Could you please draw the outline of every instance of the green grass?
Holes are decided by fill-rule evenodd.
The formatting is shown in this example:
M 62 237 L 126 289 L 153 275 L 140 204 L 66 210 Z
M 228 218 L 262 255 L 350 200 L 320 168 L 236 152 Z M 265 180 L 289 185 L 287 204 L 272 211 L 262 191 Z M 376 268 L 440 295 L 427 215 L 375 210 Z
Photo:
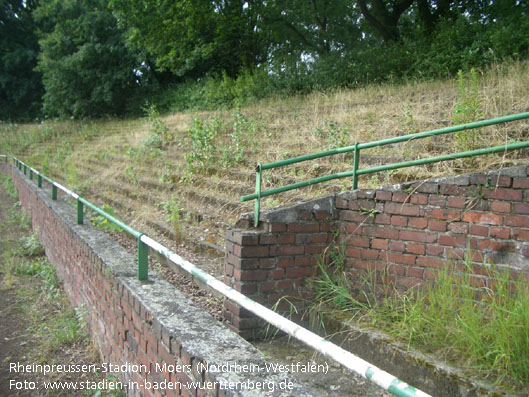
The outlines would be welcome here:
M 317 298 L 316 302 L 317 311 L 326 306 L 345 314 L 360 324 L 381 328 L 406 344 L 434 354 L 461 367 L 466 374 L 477 375 L 509 388 L 526 387 L 529 376 L 529 289 L 527 283 L 517 282 L 510 277 L 510 273 L 495 266 L 488 267 L 487 276 L 495 282 L 494 291 L 487 288 L 475 288 L 472 281 L 475 277 L 470 260 L 465 261 L 463 271 L 460 264 L 448 264 L 438 272 L 436 281 L 428 285 L 412 289 L 405 293 L 398 292 L 383 274 L 369 273 L 363 280 L 363 292 L 359 298 L 352 293 L 352 285 L 343 266 L 343 255 L 338 250 L 331 252 L 329 264 L 319 263 L 320 276 L 313 281 L 312 286 Z M 375 289 L 374 280 L 380 281 Z

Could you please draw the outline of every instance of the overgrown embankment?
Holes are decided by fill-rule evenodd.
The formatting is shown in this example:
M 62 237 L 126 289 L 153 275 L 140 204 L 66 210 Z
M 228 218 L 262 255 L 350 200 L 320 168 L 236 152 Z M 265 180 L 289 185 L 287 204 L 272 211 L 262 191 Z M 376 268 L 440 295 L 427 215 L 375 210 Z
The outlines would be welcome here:
M 147 118 L 132 120 L 112 120 L 88 122 L 45 122 L 40 124 L 2 125 L 1 150 L 13 154 L 101 205 L 113 207 L 117 216 L 139 229 L 163 240 L 169 246 L 218 275 L 223 274 L 222 263 L 225 228 L 235 222 L 240 214 L 251 210 L 250 205 L 240 203 L 239 196 L 252 192 L 254 183 L 254 167 L 256 162 L 264 163 L 341 146 L 443 127 L 449 125 L 521 112 L 529 108 L 528 80 L 529 62 L 517 62 L 462 74 L 454 79 L 427 82 L 411 81 L 405 84 L 373 85 L 365 88 L 262 101 L 256 106 L 212 112 L 159 115 L 153 106 L 147 108 Z M 523 121 L 501 126 L 363 151 L 361 166 L 414 159 L 526 139 L 528 123 Z M 471 161 L 455 161 L 382 173 L 360 179 L 360 187 L 371 187 L 423 178 L 457 174 L 463 171 L 496 168 L 525 162 L 526 155 L 520 151 L 502 155 L 491 155 Z M 322 159 L 268 172 L 263 182 L 267 188 L 352 169 L 352 157 Z M 263 199 L 263 209 L 301 199 L 349 189 L 351 180 L 341 180 Z M 194 257 L 198 250 L 205 259 Z

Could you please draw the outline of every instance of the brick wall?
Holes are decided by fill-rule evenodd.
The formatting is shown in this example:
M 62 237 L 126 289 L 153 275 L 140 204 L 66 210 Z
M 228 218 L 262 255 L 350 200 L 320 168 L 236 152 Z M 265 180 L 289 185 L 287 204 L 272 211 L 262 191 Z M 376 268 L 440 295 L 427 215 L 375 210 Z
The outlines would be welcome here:
M 236 228 L 228 229 L 226 240 L 225 283 L 254 300 L 268 306 L 273 306 L 281 297 L 302 298 L 307 296 L 303 282 L 313 274 L 316 262 L 333 239 L 332 229 L 334 217 L 334 198 L 331 196 L 296 206 L 294 211 L 290 208 L 261 213 L 261 224 L 259 230 L 248 230 L 252 219 L 248 217 L 241 219 Z M 247 339 L 258 338 L 263 329 L 257 318 L 247 311 L 229 302 L 225 306 L 224 317 L 236 332 Z M 279 311 L 289 311 L 289 306 L 285 300 L 276 305 Z
M 257 395 L 255 390 L 228 390 L 228 382 L 244 382 L 279 387 L 280 381 L 285 385 L 290 381 L 291 390 L 276 390 L 274 395 L 283 396 L 295 394 L 317 395 L 285 373 L 267 373 L 263 371 L 244 372 L 226 369 L 226 364 L 235 363 L 242 365 L 264 365 L 264 358 L 255 348 L 199 308 L 179 291 L 152 272 L 147 283 L 138 281 L 136 275 L 136 257 L 128 253 L 104 233 L 88 224 L 76 225 L 76 209 L 61 199 L 52 202 L 50 189 L 40 189 L 17 169 L 0 163 L 0 170 L 11 175 L 18 190 L 21 203 L 32 218 L 32 224 L 44 246 L 50 262 L 54 264 L 70 300 L 75 307 L 84 307 L 88 312 L 87 320 L 91 335 L 98 348 L 103 362 L 120 366 L 126 364 L 116 374 L 126 387 L 133 384 L 134 390 L 126 389 L 127 395 L 169 395 L 198 396 Z M 182 386 L 189 381 L 210 382 L 202 387 Z M 199 364 L 217 367 L 213 370 L 207 371 Z M 166 390 L 156 390 L 155 384 Z
M 385 271 L 398 288 L 405 289 L 434 279 L 435 271 L 450 261 L 455 264 L 467 255 L 471 255 L 475 274 L 471 278 L 475 286 L 493 287 L 493 283 L 488 279 L 485 264 L 507 265 L 514 278 L 529 277 L 529 189 L 528 166 L 507 168 L 498 172 L 478 173 L 455 177 L 423 181 L 371 190 L 361 189 L 331 196 L 282 209 L 262 213 L 260 227 L 251 231 L 252 215 L 248 214 L 240 221 L 239 227 L 227 231 L 226 279 L 235 288 L 268 305 L 272 305 L 283 295 L 305 297 L 308 293 L 304 283 L 315 270 L 315 263 L 329 245 L 338 243 L 344 246 L 346 264 L 352 274 L 358 278 L 369 269 Z M 244 336 L 252 335 L 251 327 L 257 325 L 250 315 L 231 305 L 226 307 L 225 315 Z

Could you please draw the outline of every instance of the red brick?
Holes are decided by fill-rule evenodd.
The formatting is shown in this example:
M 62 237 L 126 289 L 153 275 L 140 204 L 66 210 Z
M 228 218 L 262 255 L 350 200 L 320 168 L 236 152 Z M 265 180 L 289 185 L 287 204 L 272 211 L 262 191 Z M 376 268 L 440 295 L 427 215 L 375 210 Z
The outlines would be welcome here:
M 479 250 L 486 250 L 508 252 L 513 252 L 515 249 L 515 245 L 511 242 L 488 240 L 480 240 L 479 243 Z
M 377 259 L 380 253 L 380 251 L 379 250 L 369 249 L 362 249 L 361 252 L 361 258 L 364 259 Z
M 397 216 L 395 215 L 391 217 L 391 222 L 392 226 L 402 227 L 406 227 L 408 223 L 408 218 L 403 216 Z
M 502 225 L 503 221 L 503 217 L 500 215 L 482 212 L 474 212 L 470 211 L 463 214 L 463 220 L 467 222 L 486 224 L 495 225 Z
M 473 225 L 471 225 L 470 232 L 471 235 L 481 236 L 482 237 L 486 237 L 488 236 L 489 228 L 485 226 Z
M 490 237 L 502 239 L 509 239 L 510 237 L 510 229 L 508 228 L 494 227 L 490 227 Z
M 443 268 L 446 263 L 445 259 L 433 257 L 419 256 L 417 259 L 417 265 L 420 266 L 430 268 Z
M 516 214 L 529 214 L 529 204 L 523 203 L 514 203 L 514 207 L 513 212 Z
M 425 229 L 427 226 L 428 222 L 426 219 L 422 218 L 410 218 L 409 222 L 409 226 L 413 228 L 420 229 Z
M 444 220 L 455 221 L 459 221 L 460 219 L 460 211 L 456 210 L 440 209 L 428 209 L 426 212 L 427 217 L 434 219 Z
M 470 239 L 466 237 L 457 237 L 445 235 L 441 235 L 443 236 L 439 236 L 439 244 L 442 245 L 448 246 L 465 247 L 470 246 L 470 248 L 475 248 L 477 245 L 476 240 Z
M 290 258 L 278 258 L 277 261 L 277 266 L 281 267 L 285 267 L 294 266 L 294 258 L 288 257 Z
M 275 291 L 276 289 L 276 282 L 274 281 L 269 281 L 265 282 L 259 283 L 259 290 L 260 292 L 264 292 Z
M 436 242 L 437 238 L 437 234 L 431 233 L 402 230 L 399 234 L 399 238 L 402 240 L 407 241 L 414 241 L 419 242 L 432 243 Z
M 310 267 L 301 267 L 297 268 L 287 268 L 286 271 L 286 277 L 291 278 L 295 278 L 304 277 L 312 275 L 313 271 L 314 270 Z
M 311 264 L 311 262 L 310 257 L 304 256 L 306 257 L 296 257 L 294 263 L 295 266 L 310 266 Z
M 269 232 L 274 233 L 284 232 L 287 230 L 287 226 L 286 224 L 274 223 L 269 225 Z
M 447 224 L 445 221 L 435 220 L 429 220 L 428 223 L 428 229 L 432 231 L 436 231 L 445 232 L 447 229 Z
M 404 266 L 398 265 L 390 265 L 388 268 L 388 272 L 391 274 L 399 275 L 403 276 L 406 272 L 406 268 Z
M 408 201 L 410 197 L 410 194 L 402 192 L 394 192 L 392 197 L 392 201 L 395 202 L 404 203 Z
M 380 201 L 390 201 L 392 197 L 392 192 L 388 191 L 381 190 L 377 190 L 375 194 L 376 195 L 376 199 Z
M 384 239 L 378 239 L 376 238 L 371 241 L 371 246 L 373 249 L 386 250 L 388 246 L 388 240 Z
M 375 217 L 375 224 L 381 224 L 388 225 L 391 223 L 391 219 L 390 215 L 384 214 L 377 214 Z
M 426 205 L 428 202 L 428 195 L 424 194 L 413 194 L 410 199 L 409 202 L 412 204 Z
M 393 251 L 404 252 L 405 250 L 405 243 L 400 241 L 391 241 L 390 245 L 390 249 Z
M 529 217 L 521 216 L 510 216 L 506 215 L 505 218 L 505 225 L 508 226 L 520 227 L 525 228 L 529 228 Z
M 510 212 L 511 203 L 510 202 L 500 201 L 493 201 L 491 202 L 490 203 L 490 207 L 491 211 L 495 212 L 499 212 L 506 213 Z
M 407 204 L 400 204 L 392 202 L 389 202 L 385 204 L 384 212 L 391 214 L 398 214 L 408 216 L 419 216 L 420 212 L 420 207 L 415 205 Z
M 448 225 L 448 230 L 453 233 L 458 234 L 467 234 L 468 232 L 468 223 L 462 222 L 454 222 L 449 224 Z
M 430 206 L 439 207 L 443 208 L 446 207 L 446 197 L 444 196 L 433 195 L 429 195 L 428 199 L 428 203 Z
M 424 274 L 424 268 L 419 268 L 409 267 L 407 270 L 407 275 L 408 277 L 412 277 L 422 279 Z
M 348 234 L 362 234 L 363 232 L 363 228 L 361 224 L 348 224 L 346 227 L 345 232 Z
M 327 233 L 316 233 L 312 235 L 312 242 L 317 244 L 320 243 L 326 243 L 329 237 Z
M 441 246 L 431 245 L 426 245 L 426 254 L 429 255 L 436 256 L 440 256 L 444 255 L 444 250 L 445 248 Z
M 297 215 L 298 220 L 312 220 L 312 212 L 310 211 L 299 211 Z
M 523 192 L 520 190 L 497 188 L 499 189 L 483 189 L 483 195 L 485 198 L 501 200 L 517 201 L 521 201 L 523 197 Z
M 324 220 L 330 218 L 330 213 L 327 211 L 315 211 L 314 214 L 316 220 Z
M 401 254 L 399 253 L 391 252 L 387 252 L 386 256 L 388 261 L 394 263 L 402 264 L 407 265 L 411 265 L 415 264 L 416 259 L 416 255 Z
M 516 240 L 520 241 L 524 241 L 529 242 L 529 230 L 515 230 L 517 229 L 513 230 L 513 238 Z
M 346 248 L 346 256 L 352 258 L 360 258 L 361 256 L 361 251 L 363 251 L 359 248 L 355 248 L 350 247 Z
M 269 250 L 268 246 L 242 246 L 236 245 L 234 248 L 234 253 L 236 256 L 248 258 L 255 257 L 265 257 L 269 256 Z
M 341 211 L 340 214 L 340 220 L 342 221 L 355 222 L 372 222 L 372 218 L 369 215 L 365 214 L 360 213 L 362 212 L 356 211 L 351 211 L 345 210 L 347 211 Z
M 234 276 L 237 280 L 244 281 L 261 281 L 266 280 L 268 272 L 264 270 L 250 270 L 242 271 L 239 269 L 235 268 L 234 271 Z
M 418 244 L 408 243 L 407 248 L 407 252 L 412 254 L 423 255 L 425 254 L 425 245 L 421 244 Z
M 529 178 L 515 178 L 513 181 L 513 188 L 524 189 L 529 189 Z
M 272 256 L 288 256 L 301 255 L 305 253 L 305 246 L 301 245 L 298 246 L 294 245 L 284 245 L 282 246 L 275 247 L 271 251 Z
M 268 272 L 268 279 L 275 280 L 281 279 L 284 276 L 285 272 L 284 268 L 280 268 L 278 269 L 274 269 Z M 261 290 L 261 287 L 260 288 Z
M 335 204 L 337 209 L 344 209 L 348 208 L 349 201 L 345 199 L 341 198 L 336 198 Z
M 349 246 L 359 247 L 368 248 L 370 247 L 370 243 L 368 238 L 364 237 L 350 237 L 346 240 L 346 244 Z
M 466 199 L 461 197 L 448 197 L 447 200 L 447 207 L 458 208 L 465 208 L 466 204 Z
M 288 224 L 288 230 L 289 232 L 300 233 L 310 233 L 319 232 L 319 224 L 317 223 L 291 223 L 293 224 Z

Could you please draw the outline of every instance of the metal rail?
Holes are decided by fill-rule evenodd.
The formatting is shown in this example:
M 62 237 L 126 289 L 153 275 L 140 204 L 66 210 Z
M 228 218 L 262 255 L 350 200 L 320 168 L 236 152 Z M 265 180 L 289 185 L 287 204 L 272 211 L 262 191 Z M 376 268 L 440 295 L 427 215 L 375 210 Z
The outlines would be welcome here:
M 83 224 L 83 205 L 87 206 L 132 235 L 138 240 L 138 279 L 147 280 L 147 255 L 149 247 L 162 255 L 191 275 L 232 301 L 253 313 L 265 321 L 321 353 L 340 363 L 345 367 L 378 385 L 393 394 L 400 397 L 430 397 L 427 393 L 413 387 L 390 374 L 310 331 L 249 298 L 210 275 L 146 235 L 132 228 L 70 190 L 38 172 L 13 156 L 15 166 L 27 175 L 29 169 L 29 178 L 33 180 L 33 174 L 37 175 L 39 188 L 41 188 L 43 179 L 52 185 L 52 199 L 57 201 L 57 188 L 77 201 L 77 224 Z
M 24 172 L 25 176 L 29 173 L 29 178 L 32 180 L 35 174 L 37 177 L 37 185 L 41 189 L 43 180 L 49 183 L 51 187 L 51 192 L 52 200 L 57 200 L 57 194 L 58 190 L 62 191 L 68 196 L 72 197 L 77 203 L 77 224 L 84 224 L 84 206 L 86 206 L 116 225 L 134 237 L 137 241 L 138 252 L 137 257 L 138 268 L 137 273 L 138 280 L 144 281 L 148 279 L 148 248 L 140 239 L 144 234 L 136 230 L 113 216 L 87 200 L 58 183 L 21 161 L 17 157 L 13 157 L 14 162 L 18 169 Z
M 332 180 L 347 177 L 353 177 L 353 189 L 358 189 L 358 176 L 383 171 L 468 157 L 529 147 L 529 142 L 522 142 L 441 156 L 425 159 L 420 159 L 364 169 L 359 169 L 360 157 L 360 150 L 414 140 L 439 135 L 457 132 L 525 119 L 529 118 L 529 111 L 518 114 L 454 126 L 387 139 L 364 143 L 358 143 L 354 145 L 302 156 L 265 164 L 258 163 L 256 169 L 255 193 L 247 195 L 241 197 L 241 201 L 255 200 L 254 207 L 254 226 L 258 226 L 260 209 L 260 198 Z M 320 158 L 350 152 L 354 152 L 353 170 L 312 179 L 284 186 L 263 191 L 261 189 L 263 171 L 288 165 Z

